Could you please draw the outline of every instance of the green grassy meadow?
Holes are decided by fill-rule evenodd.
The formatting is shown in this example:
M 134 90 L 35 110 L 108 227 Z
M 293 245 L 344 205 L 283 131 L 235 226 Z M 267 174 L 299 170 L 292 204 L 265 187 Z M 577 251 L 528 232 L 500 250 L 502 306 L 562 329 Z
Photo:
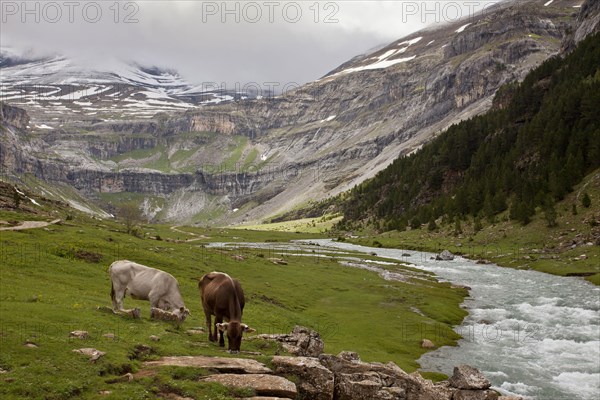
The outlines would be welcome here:
M 260 231 L 291 232 L 296 232 L 322 234 L 330 230 L 337 223 L 343 219 L 343 216 L 329 215 L 325 215 L 325 216 L 313 218 L 306 218 L 295 220 L 272 223 L 268 223 L 253 225 L 245 225 L 234 227 L 237 229 L 244 229 Z
M 421 338 L 429 338 L 438 346 L 455 344 L 458 336 L 450 327 L 460 323 L 466 314 L 459 306 L 467 292 L 427 277 L 410 277 L 409 283 L 386 281 L 373 272 L 340 265 L 337 258 L 318 258 L 281 253 L 273 248 L 247 249 L 241 245 L 231 248 L 206 248 L 205 243 L 216 241 L 238 242 L 258 241 L 276 244 L 294 239 L 318 237 L 313 233 L 256 232 L 242 229 L 211 229 L 149 225 L 141 227 L 142 237 L 127 235 L 120 223 L 92 218 L 68 209 L 56 209 L 46 214 L 47 220 L 62 218 L 61 223 L 46 227 L 19 231 L 0 231 L 0 369 L 0 397 L 4 399 L 68 399 L 72 398 L 135 399 L 155 398 L 170 393 L 202 399 L 229 399 L 252 394 L 230 390 L 220 385 L 197 382 L 197 378 L 210 372 L 191 368 L 166 368 L 146 370 L 142 361 L 169 355 L 214 355 L 229 357 L 228 353 L 208 341 L 206 335 L 189 334 L 187 330 L 205 325 L 196 281 L 205 273 L 216 270 L 228 273 L 242 282 L 247 301 L 243 321 L 256 329 L 258 333 L 287 333 L 296 325 L 304 325 L 320 332 L 326 344 L 325 352 L 356 351 L 366 361 L 393 361 L 410 373 L 419 367 L 416 361 L 425 350 L 420 347 Z M 125 298 L 125 308 L 141 307 L 143 317 L 137 321 L 97 310 L 98 306 L 110 306 L 110 283 L 107 270 L 110 263 L 119 259 L 128 259 L 169 272 L 178 279 L 182 294 L 192 314 L 179 328 L 170 322 L 149 320 L 149 303 Z M 241 354 L 268 363 L 271 355 L 283 352 L 276 345 L 258 340 L 243 342 L 242 349 L 263 355 Z M 41 219 L 43 214 L 24 216 L 22 212 L 0 210 L 0 220 L 8 221 Z M 108 353 L 93 364 L 73 349 L 92 347 Z M 89 331 L 89 339 L 71 339 L 68 334 L 75 329 Z M 136 377 L 132 382 L 109 383 L 129 371 Z M 272 257 L 284 258 L 289 265 L 276 265 L 268 260 Z M 389 268 L 410 272 L 410 268 L 398 264 Z M 150 341 L 150 335 L 160 336 L 160 342 Z M 112 333 L 114 338 L 102 336 Z

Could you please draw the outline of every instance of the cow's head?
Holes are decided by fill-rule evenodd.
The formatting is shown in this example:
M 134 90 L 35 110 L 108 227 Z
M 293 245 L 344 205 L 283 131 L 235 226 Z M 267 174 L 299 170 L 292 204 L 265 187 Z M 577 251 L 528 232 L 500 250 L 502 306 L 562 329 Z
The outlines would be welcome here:
M 189 314 L 190 315 L 191 315 L 190 310 L 182 306 L 178 309 L 174 309 L 173 312 L 173 314 L 175 314 L 180 322 L 183 322 Z
M 246 332 L 250 333 L 255 331 L 255 329 L 251 328 L 247 325 L 239 322 L 233 321 L 235 322 L 228 322 L 215 324 L 220 331 L 227 333 L 228 341 L 228 346 L 229 351 L 234 352 L 239 352 L 241 344 L 242 338 L 243 333 Z

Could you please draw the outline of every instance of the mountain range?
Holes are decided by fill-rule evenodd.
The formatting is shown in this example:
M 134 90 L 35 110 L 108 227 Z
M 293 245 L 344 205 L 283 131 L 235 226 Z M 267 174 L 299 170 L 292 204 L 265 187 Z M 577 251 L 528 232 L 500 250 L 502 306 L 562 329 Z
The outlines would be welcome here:
M 450 126 L 490 110 L 496 91 L 504 84 L 522 80 L 529 71 L 553 55 L 567 50 L 599 27 L 597 2 L 574 0 L 503 2 L 472 18 L 426 29 L 350 60 L 319 79 L 276 96 L 206 90 L 186 83 L 174 72 L 125 63 L 111 71 L 92 71 L 60 56 L 40 59 L 22 59 L 5 52 L 2 57 L 2 139 L 0 143 L 0 160 L 3 176 L 89 211 L 107 216 L 122 200 L 136 200 L 149 220 L 194 223 L 249 223 L 272 218 L 318 200 L 342 193 L 376 174 L 399 157 L 415 152 Z

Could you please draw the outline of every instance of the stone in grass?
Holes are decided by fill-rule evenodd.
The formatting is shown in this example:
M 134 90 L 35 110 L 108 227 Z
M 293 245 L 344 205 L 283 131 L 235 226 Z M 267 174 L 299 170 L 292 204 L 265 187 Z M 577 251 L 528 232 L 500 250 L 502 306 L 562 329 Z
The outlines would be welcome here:
M 280 258 L 269 258 L 269 262 L 270 260 L 273 264 L 280 265 L 288 265 L 288 262 Z
M 150 317 L 153 319 L 168 321 L 177 322 L 175 323 L 180 323 L 182 322 L 177 314 L 174 313 L 170 311 L 166 311 L 159 308 L 156 308 L 152 307 L 151 310 Z
M 141 317 L 141 310 L 138 308 L 131 309 L 125 310 L 114 310 L 110 307 L 104 306 L 98 306 L 97 309 L 99 311 L 109 313 L 126 316 L 135 319 L 140 319 Z
M 435 348 L 435 345 L 431 340 L 427 339 L 422 339 L 421 343 L 421 347 L 426 349 L 430 349 Z
M 205 333 L 205 331 L 203 327 L 193 327 L 185 331 L 189 335 L 201 335 Z
M 89 333 L 86 331 L 80 330 L 77 330 L 70 332 L 69 337 L 71 338 L 82 339 L 86 339 L 89 337 Z
M 323 353 L 324 345 L 319 333 L 308 328 L 300 326 L 296 326 L 290 334 L 263 334 L 248 338 L 254 340 L 272 340 L 280 342 L 285 351 L 286 351 L 293 355 L 311 357 L 317 357 Z
M 160 341 L 160 337 L 156 335 L 151 335 L 149 338 L 150 340 L 155 341 Z
M 76 352 L 84 355 L 88 357 L 89 357 L 90 361 L 94 362 L 107 353 L 101 351 L 94 348 L 83 348 L 79 349 L 75 349 L 71 351 Z
M 134 380 L 134 378 L 133 374 L 129 373 L 126 373 L 126 374 L 119 377 L 106 380 L 105 382 L 109 384 L 121 383 L 130 382 Z

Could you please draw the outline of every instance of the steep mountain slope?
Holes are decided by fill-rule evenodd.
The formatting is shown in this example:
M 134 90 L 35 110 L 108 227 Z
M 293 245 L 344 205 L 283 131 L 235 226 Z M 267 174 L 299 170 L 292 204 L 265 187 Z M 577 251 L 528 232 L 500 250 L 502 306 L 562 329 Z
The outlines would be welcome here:
M 581 41 L 574 51 L 563 58 L 559 56 L 551 58 L 530 73 L 521 84 L 507 85 L 501 89 L 495 99 L 496 108 L 488 113 L 453 126 L 414 155 L 397 160 L 374 178 L 353 189 L 344 203 L 345 224 L 368 220 L 385 229 L 405 230 L 408 223 L 415 229 L 428 222 L 431 230 L 436 230 L 436 220 L 443 216 L 446 221 L 458 221 L 468 216 L 475 218 L 487 217 L 491 221 L 510 206 L 509 217 L 526 225 L 536 212 L 536 207 L 541 207 L 549 227 L 556 225 L 555 202 L 563 199 L 582 178 L 600 167 L 600 116 L 596 110 L 600 100 L 600 33 L 596 33 Z M 600 231 L 594 230 L 589 240 L 600 243 Z
M 115 120 L 108 114 L 84 118 L 47 117 L 34 111 L 31 129 L 19 136 L 23 146 L 29 146 L 31 160 L 5 164 L 5 171 L 28 172 L 51 181 L 68 183 L 87 195 L 107 201 L 118 201 L 126 192 L 135 192 L 151 218 L 185 221 L 250 222 L 278 214 L 303 204 L 310 199 L 318 199 L 345 191 L 384 168 L 400 155 L 411 153 L 451 124 L 489 110 L 494 93 L 504 83 L 522 79 L 529 70 L 560 50 L 566 32 L 572 30 L 582 1 L 560 0 L 545 6 L 542 0 L 504 2 L 466 21 L 460 21 L 413 34 L 366 55 L 355 58 L 316 81 L 278 96 L 199 108 L 177 116 L 157 116 L 143 120 Z M 104 101 L 102 94 L 91 103 Z M 37 107 L 25 105 L 29 112 Z

